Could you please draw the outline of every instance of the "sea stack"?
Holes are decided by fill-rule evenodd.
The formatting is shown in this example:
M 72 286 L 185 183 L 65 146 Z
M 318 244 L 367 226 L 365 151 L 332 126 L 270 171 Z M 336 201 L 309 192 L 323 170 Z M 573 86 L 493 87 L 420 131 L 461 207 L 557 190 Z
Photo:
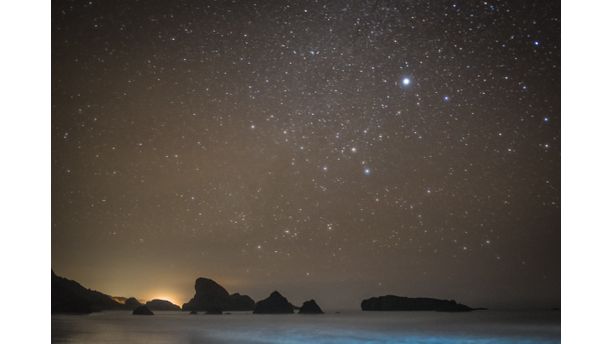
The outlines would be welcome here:
M 284 297 L 277 291 L 274 291 L 269 297 L 256 303 L 253 313 L 258 314 L 290 314 L 294 313 L 294 306 Z
M 147 306 L 143 305 L 139 306 L 133 310 L 133 315 L 154 315 L 154 314 Z
M 196 280 L 195 287 L 196 292 L 193 298 L 182 306 L 183 311 L 189 311 L 193 310 L 198 311 L 213 312 L 217 310 L 226 311 L 249 311 L 254 309 L 254 301 L 249 296 L 236 293 L 230 295 L 223 287 L 211 279 L 201 277 Z
M 415 298 L 403 297 L 392 295 L 385 295 L 387 296 L 374 297 L 361 301 L 361 309 L 364 311 L 430 311 L 453 312 L 466 312 L 474 310 L 474 309 L 465 305 L 457 303 L 455 300 L 445 300 L 430 298 Z
M 306 301 L 304 302 L 298 313 L 301 314 L 322 314 L 324 313 L 321 308 L 320 308 L 316 302 L 317 301 L 310 299 L 312 300 Z

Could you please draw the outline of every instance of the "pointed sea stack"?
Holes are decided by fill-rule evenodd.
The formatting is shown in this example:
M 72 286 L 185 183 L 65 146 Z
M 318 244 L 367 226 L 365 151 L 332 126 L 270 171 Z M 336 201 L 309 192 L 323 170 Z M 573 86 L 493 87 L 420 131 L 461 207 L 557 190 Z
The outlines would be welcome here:
M 269 297 L 256 303 L 253 313 L 258 314 L 290 314 L 294 313 L 294 306 L 284 297 L 277 291 L 274 291 Z
M 304 302 L 298 313 L 301 314 L 321 314 L 325 313 L 322 310 L 315 301 L 315 300 L 310 299 L 312 300 L 306 301 Z
M 154 313 L 146 306 L 142 305 L 140 306 L 139 306 L 133 310 L 133 315 L 154 315 Z

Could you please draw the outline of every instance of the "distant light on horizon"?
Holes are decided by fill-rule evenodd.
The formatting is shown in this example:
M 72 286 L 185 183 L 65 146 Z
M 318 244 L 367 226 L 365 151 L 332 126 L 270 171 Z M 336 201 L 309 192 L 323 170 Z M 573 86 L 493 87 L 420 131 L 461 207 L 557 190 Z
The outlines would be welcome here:
M 159 294 L 153 294 L 154 296 L 150 298 L 146 298 L 144 301 L 145 303 L 149 301 L 157 299 L 158 300 L 165 300 L 182 307 L 182 303 L 178 300 L 178 298 L 168 293 L 161 293 Z
M 518 307 L 534 306 L 524 300 L 548 302 L 560 296 L 559 242 L 560 238 L 561 83 L 560 4 L 552 2 L 481 4 L 409 2 L 402 4 L 370 1 L 321 4 L 308 1 L 290 8 L 262 2 L 220 2 L 211 8 L 183 3 L 132 1 L 109 7 L 94 1 L 75 6 L 72 2 L 56 1 L 52 13 L 52 122 L 50 141 L 52 265 L 55 271 L 110 295 L 148 300 L 159 298 L 180 305 L 194 296 L 194 281 L 200 277 L 215 279 L 231 293 L 244 293 L 257 300 L 277 289 L 295 303 L 317 297 L 322 307 L 357 307 L 361 297 L 373 291 L 429 294 L 445 298 L 468 295 L 464 302 L 476 304 L 489 300 Z M 494 274 L 494 281 L 485 285 L 468 271 Z M 530 245 L 533 240 L 552 244 Z M 499 293 L 500 288 L 516 292 Z

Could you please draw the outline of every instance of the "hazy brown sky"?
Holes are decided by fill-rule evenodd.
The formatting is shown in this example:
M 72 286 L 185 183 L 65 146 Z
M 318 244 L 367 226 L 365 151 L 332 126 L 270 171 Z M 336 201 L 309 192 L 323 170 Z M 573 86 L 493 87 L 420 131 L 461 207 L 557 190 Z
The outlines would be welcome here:
M 560 10 L 558 3 L 383 1 L 276 2 L 150 1 L 53 1 L 52 36 L 52 265 L 57 273 L 109 294 L 142 298 L 165 297 L 181 305 L 192 296 L 196 277 L 210 277 L 229 289 L 260 299 L 276 289 L 296 304 L 313 297 L 324 308 L 357 308 L 363 297 L 386 294 L 453 298 L 472 306 L 550 307 L 560 305 Z

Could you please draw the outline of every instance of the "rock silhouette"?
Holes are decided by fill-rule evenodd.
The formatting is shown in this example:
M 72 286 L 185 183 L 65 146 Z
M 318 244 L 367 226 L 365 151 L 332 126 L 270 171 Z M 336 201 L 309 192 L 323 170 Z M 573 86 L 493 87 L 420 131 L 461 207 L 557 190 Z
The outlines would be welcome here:
M 57 276 L 52 269 L 51 282 L 51 313 L 87 313 L 96 312 L 104 310 L 117 310 L 126 309 L 126 306 L 116 301 L 110 296 L 97 291 L 88 289 L 84 287 L 77 282 L 63 277 Z
M 249 311 L 254 309 L 255 302 L 252 298 L 247 295 L 242 295 L 238 293 L 234 293 L 229 296 L 229 307 L 223 308 L 223 310 L 232 311 Z
M 453 300 L 445 300 L 430 298 L 415 298 L 403 297 L 392 295 L 385 295 L 387 296 L 374 297 L 361 301 L 361 309 L 364 311 L 431 311 L 454 312 L 465 312 L 475 310 L 465 305 L 460 304 Z
M 249 296 L 236 293 L 231 295 L 220 285 L 211 279 L 201 277 L 196 280 L 195 287 L 196 292 L 193 298 L 182 306 L 182 310 L 189 311 L 193 310 L 198 311 L 214 311 L 218 310 L 225 311 L 246 311 L 253 310 L 254 306 L 254 302 Z
M 150 301 L 149 301 L 145 304 L 149 309 L 157 311 L 180 311 L 181 309 L 179 306 L 172 303 L 166 300 L 155 299 Z
M 124 305 L 129 309 L 132 310 L 136 308 L 137 307 L 142 305 L 136 298 L 132 297 L 129 298 L 124 301 Z
M 321 314 L 325 313 L 322 310 L 315 301 L 315 300 L 310 299 L 312 300 L 306 301 L 304 302 L 298 313 L 301 314 Z
M 114 300 L 121 304 L 125 304 L 125 302 L 126 302 L 128 298 L 127 297 L 117 296 L 111 296 L 113 299 Z
M 294 313 L 294 306 L 284 297 L 277 291 L 274 291 L 269 297 L 256 303 L 253 313 L 258 314 L 281 314 Z
M 134 309 L 132 314 L 135 315 L 154 315 L 154 314 L 147 306 L 143 305 L 141 305 Z

